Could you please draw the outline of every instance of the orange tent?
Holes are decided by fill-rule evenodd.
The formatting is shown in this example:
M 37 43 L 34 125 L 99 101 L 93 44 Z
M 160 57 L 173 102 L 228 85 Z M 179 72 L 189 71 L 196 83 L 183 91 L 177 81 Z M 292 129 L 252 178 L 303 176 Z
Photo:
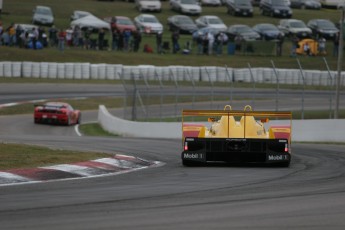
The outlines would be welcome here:
M 304 47 L 306 43 L 309 45 L 310 49 L 310 55 L 316 56 L 318 53 L 318 42 L 312 39 L 304 39 L 298 42 L 299 46 L 296 50 L 296 53 L 302 55 L 307 55 L 305 51 L 304 52 Z

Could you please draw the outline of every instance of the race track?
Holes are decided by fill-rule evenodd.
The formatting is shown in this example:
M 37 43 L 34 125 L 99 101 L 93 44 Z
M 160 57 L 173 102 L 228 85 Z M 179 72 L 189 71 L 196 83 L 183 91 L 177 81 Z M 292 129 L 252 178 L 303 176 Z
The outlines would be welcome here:
M 161 140 L 126 138 L 80 137 L 74 133 L 74 127 L 59 127 L 44 125 L 33 125 L 32 115 L 0 116 L 0 141 L 5 142 L 13 142 L 37 144 L 57 148 L 64 148 L 132 155 L 146 159 L 164 162 L 163 166 L 120 175 L 86 179 L 8 186 L 0 187 L 0 229 L 166 229 L 341 229 L 345 229 L 345 154 L 344 145 L 327 145 L 294 143 L 293 148 L 293 159 L 290 168 L 282 168 L 255 166 L 213 165 L 206 167 L 183 167 L 179 157 L 181 146 L 181 140 Z M 96 112 L 89 112 L 83 118 L 84 122 L 96 120 Z

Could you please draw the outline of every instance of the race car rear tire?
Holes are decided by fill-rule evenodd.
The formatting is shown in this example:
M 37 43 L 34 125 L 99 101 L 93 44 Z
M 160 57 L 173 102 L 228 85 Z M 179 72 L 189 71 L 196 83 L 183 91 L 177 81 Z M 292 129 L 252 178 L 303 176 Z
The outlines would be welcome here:
M 81 114 L 79 114 L 78 118 L 76 123 L 79 124 L 81 123 Z

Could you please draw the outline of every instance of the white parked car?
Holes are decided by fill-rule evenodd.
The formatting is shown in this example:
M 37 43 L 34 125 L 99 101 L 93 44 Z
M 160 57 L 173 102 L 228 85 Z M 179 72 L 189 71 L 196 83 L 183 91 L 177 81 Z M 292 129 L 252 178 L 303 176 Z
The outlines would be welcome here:
M 278 28 L 287 36 L 289 37 L 296 36 L 301 39 L 306 38 L 311 38 L 312 36 L 312 30 L 309 28 L 307 26 L 302 20 L 294 19 L 281 19 L 279 22 Z
M 74 12 L 73 10 L 72 16 L 71 14 L 70 20 L 73 21 L 89 15 L 91 15 L 91 13 L 86 11 L 82 11 L 76 10 Z
M 137 9 L 141 12 L 147 11 L 156 12 L 161 12 L 162 8 L 161 1 L 159 0 L 135 0 L 135 4 Z
M 182 14 L 199 15 L 202 13 L 202 9 L 199 2 L 196 0 L 170 0 L 170 6 L 171 10 L 174 10 L 181 13 Z
M 154 33 L 163 32 L 163 26 L 156 17 L 156 16 L 149 14 L 141 14 L 134 18 L 134 23 L 139 31 L 143 32 L 144 33 Z
M 221 6 L 222 4 L 221 0 L 200 0 L 201 5 L 206 6 Z
M 47 6 L 36 6 L 34 10 L 33 11 L 32 24 L 41 25 L 45 25 L 50 26 L 54 24 L 54 16 L 51 8 Z
M 199 28 L 208 27 L 214 28 L 220 31 L 226 31 L 227 29 L 227 27 L 222 20 L 218 16 L 210 15 L 206 15 L 200 17 L 195 20 L 196 24 Z

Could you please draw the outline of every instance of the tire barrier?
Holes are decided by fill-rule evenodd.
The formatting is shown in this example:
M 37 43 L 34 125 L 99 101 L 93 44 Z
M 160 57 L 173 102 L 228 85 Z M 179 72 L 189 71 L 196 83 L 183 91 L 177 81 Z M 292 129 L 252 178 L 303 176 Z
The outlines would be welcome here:
M 314 86 L 329 86 L 334 85 L 337 75 L 336 71 L 303 70 L 295 69 L 285 69 L 259 68 L 230 68 L 210 66 L 197 67 L 187 66 L 172 66 L 158 67 L 150 65 L 126 66 L 119 64 L 114 64 L 66 63 L 34 62 L 25 61 L 23 62 L 14 62 L 4 61 L 0 63 L 0 77 L 33 78 L 64 79 L 88 79 L 101 80 L 105 79 L 110 80 L 147 80 L 174 81 L 211 82 L 235 82 L 258 83 L 269 83 L 276 84 L 278 80 L 280 84 L 285 84 L 300 85 L 302 84 Z M 345 72 L 341 73 L 341 86 L 345 86 Z

